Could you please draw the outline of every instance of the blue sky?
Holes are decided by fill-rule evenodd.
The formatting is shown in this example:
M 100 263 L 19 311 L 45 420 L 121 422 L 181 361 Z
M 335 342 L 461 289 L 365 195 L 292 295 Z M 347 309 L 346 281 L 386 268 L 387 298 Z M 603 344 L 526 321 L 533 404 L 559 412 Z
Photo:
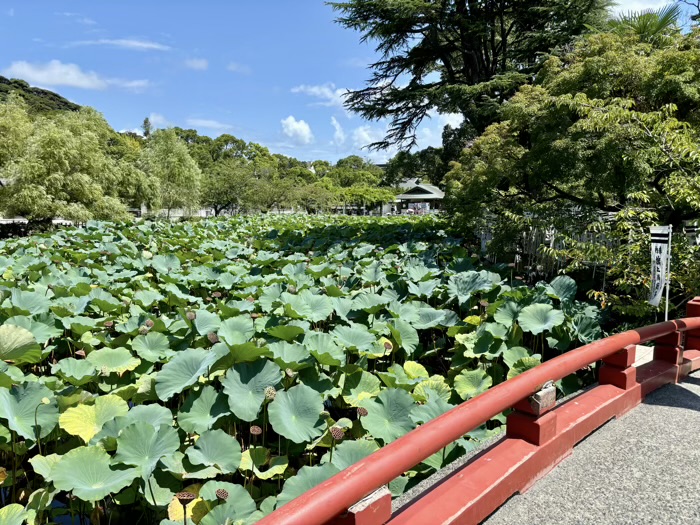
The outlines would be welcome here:
M 347 113 L 341 106 L 341 94 L 348 88 L 360 88 L 368 76 L 367 66 L 375 56 L 372 46 L 360 43 L 359 35 L 334 23 L 335 12 L 321 0 L 180 0 L 122 1 L 0 0 L 0 74 L 55 91 L 78 104 L 91 106 L 103 113 L 115 130 L 137 129 L 147 115 L 159 128 L 171 125 L 193 128 L 212 137 L 228 132 L 242 139 L 262 143 L 272 151 L 306 160 L 333 160 L 356 153 L 381 162 L 394 152 L 368 152 L 361 147 L 382 137 L 385 126 Z M 443 125 L 460 121 L 456 115 L 436 115 L 419 130 L 419 146 L 439 145 Z M 659 6 L 665 2 L 630 0 L 621 3 L 621 9 Z

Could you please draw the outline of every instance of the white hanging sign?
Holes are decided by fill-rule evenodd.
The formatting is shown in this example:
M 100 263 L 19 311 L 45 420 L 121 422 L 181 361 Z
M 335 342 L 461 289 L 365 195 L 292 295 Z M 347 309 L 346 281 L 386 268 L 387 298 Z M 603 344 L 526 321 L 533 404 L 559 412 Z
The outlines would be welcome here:
M 698 236 L 698 230 L 700 230 L 698 227 L 698 221 L 684 221 L 684 230 L 687 238 L 690 245 L 693 246 L 700 244 L 700 236 Z
M 650 227 L 651 235 L 651 262 L 652 276 L 651 291 L 649 303 L 654 306 L 658 306 L 663 296 L 664 290 L 668 283 L 669 260 L 671 233 L 671 226 L 657 226 Z

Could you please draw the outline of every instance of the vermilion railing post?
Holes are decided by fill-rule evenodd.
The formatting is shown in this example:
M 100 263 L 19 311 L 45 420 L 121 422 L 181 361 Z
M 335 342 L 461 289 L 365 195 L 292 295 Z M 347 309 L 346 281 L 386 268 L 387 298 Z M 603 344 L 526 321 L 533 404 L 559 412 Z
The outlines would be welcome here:
M 632 388 L 637 384 L 636 369 L 633 365 L 636 358 L 636 345 L 630 345 L 618 352 L 603 359 L 603 363 L 599 373 L 599 382 L 601 385 L 610 384 L 624 390 L 628 390 Z
M 700 329 L 686 331 L 685 350 L 700 350 Z M 686 304 L 687 317 L 700 317 L 700 297 L 696 297 Z
M 539 446 L 547 442 L 556 436 L 557 428 L 557 418 L 556 413 L 550 411 L 556 406 L 556 402 L 540 409 L 538 414 L 529 402 L 529 398 L 525 398 L 513 406 L 513 411 L 507 416 L 506 427 L 506 433 L 508 437 L 523 439 L 524 440 L 535 445 Z
M 657 360 L 671 363 L 677 365 L 681 365 L 683 361 L 683 348 L 684 342 L 683 337 L 683 333 L 679 331 L 676 331 L 656 339 L 654 349 L 654 359 Z

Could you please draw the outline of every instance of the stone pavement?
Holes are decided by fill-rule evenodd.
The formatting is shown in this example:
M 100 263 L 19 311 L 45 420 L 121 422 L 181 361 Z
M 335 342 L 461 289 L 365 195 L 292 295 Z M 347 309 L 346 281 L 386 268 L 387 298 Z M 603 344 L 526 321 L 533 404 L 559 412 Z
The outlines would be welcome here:
M 484 522 L 488 525 L 682 525 L 700 525 L 700 371 L 677 385 L 668 385 L 650 394 L 643 403 L 621 418 L 609 422 L 578 445 L 573 453 L 523 495 L 516 495 Z

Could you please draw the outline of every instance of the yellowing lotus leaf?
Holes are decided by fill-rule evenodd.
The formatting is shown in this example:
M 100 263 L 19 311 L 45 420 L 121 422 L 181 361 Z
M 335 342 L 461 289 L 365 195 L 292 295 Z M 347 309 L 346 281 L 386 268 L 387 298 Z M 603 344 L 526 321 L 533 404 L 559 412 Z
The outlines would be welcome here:
M 66 410 L 59 418 L 59 423 L 60 427 L 70 434 L 78 436 L 87 443 L 100 431 L 105 423 L 119 416 L 125 416 L 128 411 L 128 403 L 119 397 L 114 395 L 107 395 L 96 399 L 94 405 L 82 405 Z

